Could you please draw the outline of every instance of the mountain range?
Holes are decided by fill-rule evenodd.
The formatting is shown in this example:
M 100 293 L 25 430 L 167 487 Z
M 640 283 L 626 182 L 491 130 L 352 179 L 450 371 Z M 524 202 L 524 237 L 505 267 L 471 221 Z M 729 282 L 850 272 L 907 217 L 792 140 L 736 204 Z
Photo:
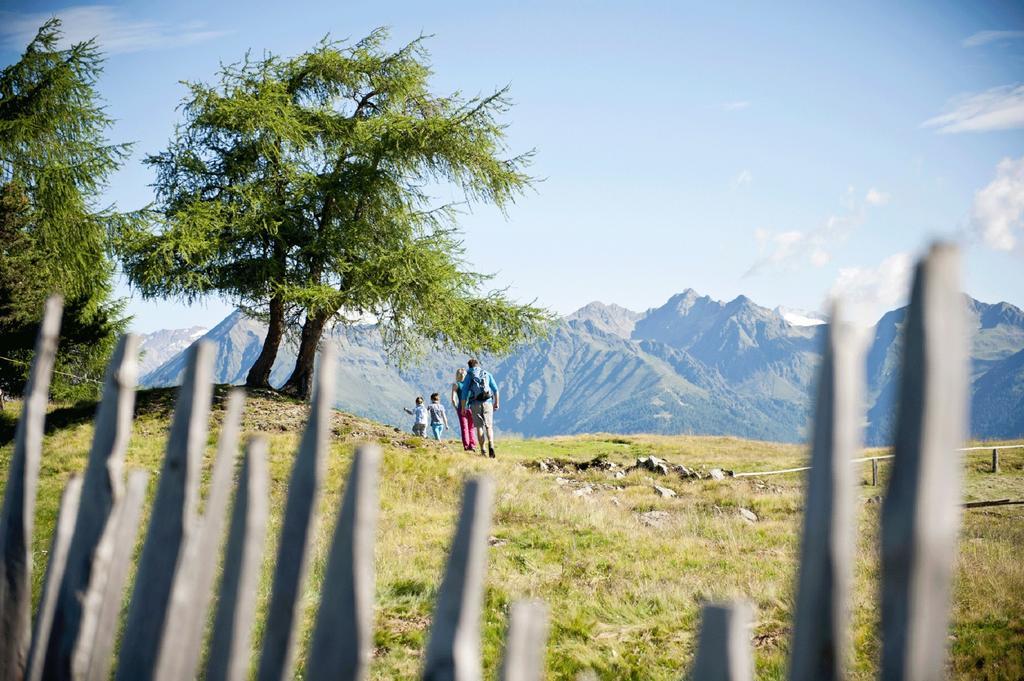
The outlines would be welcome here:
M 547 336 L 511 354 L 485 362 L 500 383 L 502 402 L 497 421 L 500 430 L 534 436 L 595 432 L 729 435 L 779 441 L 806 440 L 813 383 L 826 326 L 820 315 L 781 308 L 767 309 L 743 295 L 725 303 L 688 289 L 659 306 L 640 313 L 613 304 L 591 303 L 555 323 Z M 389 362 L 377 329 L 370 324 L 335 328 L 327 341 L 338 346 L 338 408 L 387 423 L 404 424 L 407 419 L 402 410 L 416 395 L 445 394 L 466 357 L 441 351 L 408 368 Z M 1024 312 L 1009 303 L 986 304 L 965 296 L 972 332 L 971 432 L 978 438 L 1024 437 Z M 875 326 L 866 354 L 866 443 L 888 443 L 893 426 L 905 307 L 886 313 Z M 236 311 L 201 337 L 216 346 L 215 381 L 225 383 L 242 383 L 261 346 L 267 328 L 260 322 Z M 184 369 L 184 346 L 140 379 L 143 386 L 176 386 Z M 283 344 L 271 376 L 272 385 L 283 383 L 296 357 L 294 345 Z M 144 338 L 144 346 L 156 355 L 159 344 L 154 333 Z M 194 330 L 156 332 L 179 341 Z

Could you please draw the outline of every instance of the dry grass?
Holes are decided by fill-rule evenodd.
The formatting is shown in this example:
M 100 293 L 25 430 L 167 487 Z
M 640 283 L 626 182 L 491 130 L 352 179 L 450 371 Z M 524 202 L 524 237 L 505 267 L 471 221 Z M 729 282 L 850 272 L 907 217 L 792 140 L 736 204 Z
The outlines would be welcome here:
M 376 562 L 378 615 L 372 676 L 376 679 L 414 678 L 419 667 L 432 608 L 465 477 L 484 472 L 496 477 L 498 488 L 483 626 L 483 645 L 487 675 L 494 677 L 509 602 L 527 596 L 543 598 L 552 608 L 552 630 L 546 665 L 551 678 L 572 678 L 577 671 L 592 669 L 603 679 L 679 679 L 691 660 L 701 601 L 742 596 L 752 599 L 757 609 L 754 643 L 759 679 L 784 677 L 802 502 L 801 475 L 717 481 L 683 481 L 637 471 L 620 480 L 599 469 L 575 473 L 542 473 L 529 464 L 536 459 L 556 457 L 584 461 L 600 455 L 624 465 L 647 453 L 692 467 L 758 470 L 802 465 L 806 455 L 801 447 L 728 438 L 591 435 L 581 437 L 507 441 L 494 462 L 465 454 L 456 441 L 440 445 L 414 440 L 382 426 L 339 414 L 329 463 L 307 603 L 312 606 L 318 597 L 327 550 L 354 442 L 370 439 L 385 446 Z M 1024 677 L 1024 524 L 1024 506 L 967 511 L 960 551 L 951 640 L 953 677 L 1015 679 Z M 34 540 L 37 588 L 62 486 L 72 471 L 82 471 L 91 438 L 91 424 L 81 416 L 65 419 L 46 438 Z M 854 648 L 852 679 L 875 676 L 878 577 L 877 538 L 878 503 L 863 503 L 859 515 L 860 536 L 852 617 Z M 269 436 L 273 518 L 267 556 L 273 556 L 291 461 L 306 408 L 279 398 L 251 398 L 245 428 Z M 158 470 L 167 432 L 168 394 L 144 393 L 128 457 L 129 465 Z M 987 474 L 984 454 L 967 460 L 967 498 L 1024 498 L 1024 450 L 1003 453 L 1003 474 Z M 668 513 L 656 527 L 642 523 L 640 514 L 656 509 Z M 266 562 L 259 599 L 262 609 L 269 595 L 270 560 Z M 676 498 L 662 498 L 653 489 L 654 482 L 677 492 Z M 760 519 L 752 524 L 739 516 L 739 507 L 753 510 Z M 860 489 L 863 500 L 883 492 L 865 485 Z M 10 443 L 0 446 L 0 465 L 10 457 Z M 574 492 L 588 485 L 593 491 L 579 497 Z M 314 611 L 307 608 L 306 637 Z M 5 413 L 9 433 L 12 410 Z

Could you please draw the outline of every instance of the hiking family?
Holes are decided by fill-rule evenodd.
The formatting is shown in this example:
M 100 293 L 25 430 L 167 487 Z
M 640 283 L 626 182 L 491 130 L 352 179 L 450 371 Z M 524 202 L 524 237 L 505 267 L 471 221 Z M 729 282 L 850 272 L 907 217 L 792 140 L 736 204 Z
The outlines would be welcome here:
M 498 410 L 500 404 L 498 387 L 493 376 L 481 366 L 477 359 L 468 359 L 467 368 L 460 368 L 456 371 L 454 383 L 450 386 L 449 398 L 458 417 L 462 443 L 465 451 L 475 452 L 479 442 L 480 454 L 495 458 L 493 426 L 493 413 Z M 430 404 L 425 406 L 423 397 L 416 397 L 414 409 L 405 408 L 404 411 L 414 417 L 412 429 L 413 434 L 422 437 L 426 436 L 428 424 L 434 438 L 440 441 L 444 429 L 450 429 L 446 412 L 439 393 L 433 393 L 430 397 Z

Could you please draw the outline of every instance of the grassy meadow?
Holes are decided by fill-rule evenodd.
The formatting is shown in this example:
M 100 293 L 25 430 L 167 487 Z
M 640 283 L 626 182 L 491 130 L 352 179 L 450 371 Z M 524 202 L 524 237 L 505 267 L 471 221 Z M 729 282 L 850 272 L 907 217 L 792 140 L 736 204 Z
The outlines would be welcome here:
M 417 440 L 384 426 L 339 413 L 335 421 L 307 605 L 317 602 L 331 535 L 354 443 L 378 440 L 385 449 L 376 560 L 377 611 L 372 679 L 415 678 L 420 666 L 434 601 L 466 476 L 489 472 L 498 481 L 482 631 L 486 678 L 496 678 L 509 603 L 521 597 L 538 597 L 550 604 L 552 624 L 546 664 L 549 678 L 563 679 L 591 669 L 602 679 L 680 679 L 692 660 L 701 601 L 746 596 L 757 606 L 752 640 L 759 679 L 781 679 L 785 674 L 802 506 L 802 475 L 693 481 L 636 470 L 619 479 L 607 470 L 543 472 L 535 462 L 551 458 L 584 461 L 600 456 L 624 466 L 650 454 L 697 469 L 765 470 L 802 465 L 807 455 L 804 447 L 719 437 L 588 436 L 502 441 L 496 461 L 465 454 L 456 439 L 439 444 Z M 1020 679 L 1024 672 L 1024 505 L 966 510 L 959 554 L 950 647 L 954 678 Z M 34 538 L 34 585 L 37 598 L 61 490 L 70 473 L 83 470 L 92 434 L 92 405 L 55 410 L 45 439 Z M 859 539 L 851 621 L 853 644 L 851 679 L 876 676 L 879 569 L 877 545 L 880 487 L 869 487 L 870 464 L 863 465 L 858 510 Z M 269 596 L 270 576 L 292 460 L 307 407 L 279 397 L 263 395 L 249 398 L 243 430 L 269 437 L 272 509 L 264 573 L 259 595 L 261 616 Z M 168 430 L 172 393 L 148 390 L 139 394 L 139 412 L 127 457 L 129 466 L 158 471 Z M 988 474 L 988 452 L 975 452 L 966 458 L 966 499 L 1024 498 L 1024 450 L 1002 451 L 1002 474 Z M 19 403 L 0 413 L 0 463 L 6 469 Z M 209 473 L 224 390 L 219 389 L 204 470 Z M 314 607 L 307 607 L 304 642 L 308 642 Z M 654 484 L 676 491 L 674 499 L 656 493 Z M 755 512 L 756 523 L 742 517 L 740 508 Z

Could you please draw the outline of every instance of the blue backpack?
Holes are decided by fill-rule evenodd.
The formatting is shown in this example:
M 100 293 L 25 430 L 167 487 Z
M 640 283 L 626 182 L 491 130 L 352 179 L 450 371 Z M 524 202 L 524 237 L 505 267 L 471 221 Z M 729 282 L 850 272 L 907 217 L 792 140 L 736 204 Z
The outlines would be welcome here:
M 478 367 L 471 368 L 468 378 L 469 384 L 468 394 L 471 402 L 483 402 L 491 399 L 492 395 L 489 390 L 490 376 L 486 371 Z

